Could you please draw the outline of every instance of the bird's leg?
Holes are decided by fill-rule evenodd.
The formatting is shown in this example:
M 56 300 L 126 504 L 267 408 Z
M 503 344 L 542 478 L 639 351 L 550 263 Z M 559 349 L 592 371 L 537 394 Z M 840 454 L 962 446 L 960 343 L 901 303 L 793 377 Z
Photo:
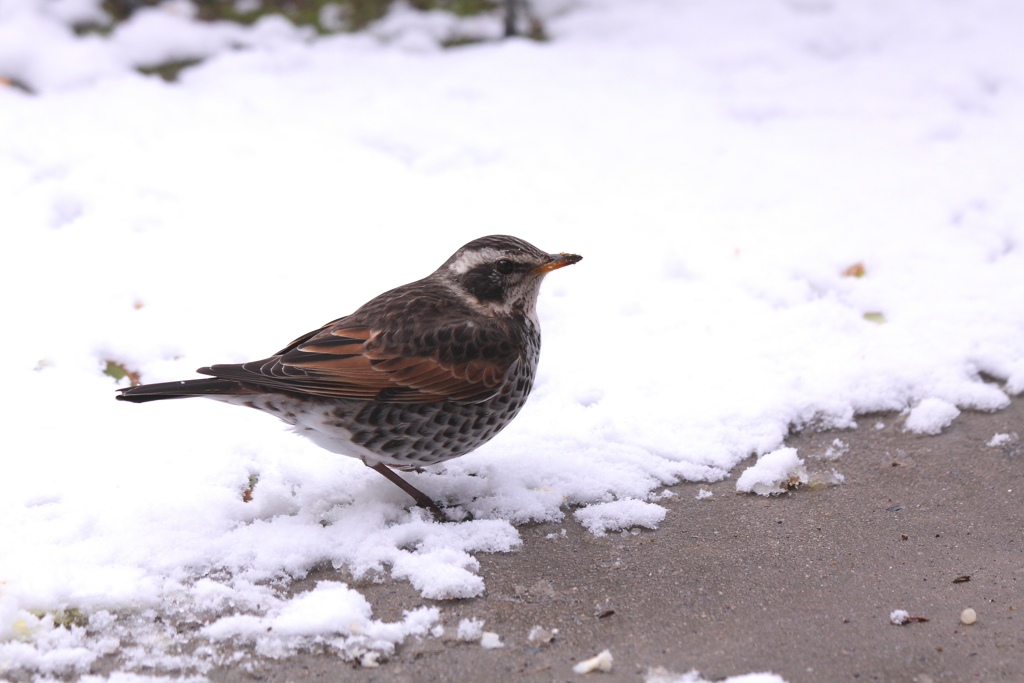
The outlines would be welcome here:
M 448 520 L 445 514 L 435 502 L 425 494 L 410 484 L 383 463 L 379 463 L 370 467 L 384 476 L 412 497 L 415 501 L 417 506 L 430 510 L 436 521 L 443 522 Z

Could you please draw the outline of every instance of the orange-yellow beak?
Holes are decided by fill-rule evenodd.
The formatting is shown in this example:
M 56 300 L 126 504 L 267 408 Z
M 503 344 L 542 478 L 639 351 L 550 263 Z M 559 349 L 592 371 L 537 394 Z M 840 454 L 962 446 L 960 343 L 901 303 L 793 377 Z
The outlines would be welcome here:
M 551 261 L 536 267 L 530 270 L 531 273 L 542 274 L 579 262 L 583 257 L 579 255 L 575 254 L 559 253 L 561 254 L 550 254 Z

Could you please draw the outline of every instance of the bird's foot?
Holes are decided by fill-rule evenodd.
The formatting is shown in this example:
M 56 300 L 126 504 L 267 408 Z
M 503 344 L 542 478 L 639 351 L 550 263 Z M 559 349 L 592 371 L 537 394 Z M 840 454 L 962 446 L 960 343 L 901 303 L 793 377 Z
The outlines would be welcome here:
M 466 517 L 456 519 L 446 513 L 427 495 L 407 482 L 391 469 L 381 463 L 370 467 L 391 481 L 413 498 L 417 506 L 430 512 L 434 519 L 440 523 L 451 521 L 455 522 L 473 520 L 472 516 L 467 510 L 465 513 Z

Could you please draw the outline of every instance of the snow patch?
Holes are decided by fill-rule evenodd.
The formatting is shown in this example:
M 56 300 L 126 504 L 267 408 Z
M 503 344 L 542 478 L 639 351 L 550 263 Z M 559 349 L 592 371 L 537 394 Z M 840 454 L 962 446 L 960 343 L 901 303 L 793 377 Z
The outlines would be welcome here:
M 497 633 L 484 631 L 480 637 L 480 644 L 483 649 L 492 649 L 503 648 L 504 644 Z
M 826 460 L 836 460 L 849 452 L 849 444 L 841 439 L 837 438 L 832 441 L 832 442 L 819 457 Z
M 667 510 L 661 506 L 634 499 L 626 499 L 611 502 L 594 504 L 576 511 L 574 515 L 583 526 L 596 536 L 604 536 L 609 531 L 614 531 L 636 526 L 640 526 L 652 529 L 656 529 L 658 525 L 665 517 Z
M 472 618 L 465 618 L 459 621 L 457 629 L 457 636 L 459 640 L 468 641 L 477 641 L 482 637 L 483 633 L 484 620 Z
M 960 413 L 959 409 L 952 403 L 938 398 L 926 398 L 912 409 L 905 422 L 905 430 L 917 433 L 934 435 L 940 433 L 942 429 L 950 424 Z
M 275 659 L 289 656 L 316 643 L 325 643 L 340 656 L 348 660 L 361 660 L 371 664 L 376 661 L 375 657 L 364 658 L 371 651 L 388 654 L 409 635 L 426 635 L 439 618 L 439 608 L 424 607 L 406 613 L 401 622 L 383 622 L 372 619 L 372 607 L 360 593 L 340 582 L 320 581 L 313 590 L 277 604 L 262 616 L 238 615 L 221 618 L 202 629 L 203 634 L 214 641 L 233 639 L 255 643 L 258 653 Z
M 595 671 L 604 672 L 610 672 L 613 666 L 613 657 L 609 649 L 605 649 L 593 657 L 579 662 L 573 666 L 573 672 L 577 674 L 587 674 Z
M 762 456 L 742 473 L 737 481 L 736 488 L 738 492 L 753 493 L 761 495 L 777 495 L 785 492 L 789 489 L 808 482 L 808 474 L 803 460 L 798 457 L 796 448 L 785 447 Z
M 1018 440 L 1019 436 L 1015 431 L 1010 433 L 997 433 L 993 435 L 986 445 L 989 447 L 999 447 Z

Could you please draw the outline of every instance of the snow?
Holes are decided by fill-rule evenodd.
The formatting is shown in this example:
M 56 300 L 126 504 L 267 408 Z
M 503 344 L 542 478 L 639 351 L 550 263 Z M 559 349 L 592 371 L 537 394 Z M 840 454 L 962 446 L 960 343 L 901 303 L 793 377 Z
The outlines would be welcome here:
M 1014 432 L 1009 433 L 995 433 L 986 444 L 989 447 L 1000 447 L 1018 439 L 1018 435 Z
M 36 93 L 0 85 L 0 176 L 5 247 L 0 286 L 5 294 L 6 429 L 0 499 L 0 664 L 50 676 L 80 673 L 111 650 L 130 668 L 200 675 L 217 661 L 217 638 L 252 639 L 267 653 L 287 653 L 319 638 L 364 663 L 408 636 L 437 630 L 428 610 L 380 623 L 351 586 L 317 584 L 333 613 L 286 593 L 290 582 L 327 563 L 361 578 L 407 580 L 425 599 L 472 598 L 486 589 L 475 555 L 518 547 L 517 523 L 579 521 L 596 534 L 662 520 L 653 492 L 680 481 L 715 483 L 750 455 L 762 456 L 740 479 L 777 490 L 800 459 L 780 447 L 791 427 L 852 427 L 859 413 L 908 410 L 906 429 L 934 434 L 964 409 L 996 410 L 1024 390 L 1024 154 L 1024 67 L 1017 56 L 1024 6 L 1010 0 L 946 3 L 593 0 L 539 3 L 551 41 L 510 40 L 442 51 L 439 36 L 496 30 L 493 19 L 459 21 L 402 7 L 363 34 L 316 37 L 273 16 L 250 27 L 197 23 L 183 2 L 142 10 L 108 36 L 75 36 L 69 24 L 101 16 L 95 0 L 11 0 L 0 5 L 0 73 Z M 190 378 L 198 366 L 260 358 L 386 289 L 429 273 L 465 241 L 492 233 L 516 234 L 548 250 L 581 253 L 585 261 L 547 277 L 539 304 L 545 339 L 535 391 L 522 414 L 497 439 L 472 454 L 408 478 L 428 495 L 473 514 L 474 522 L 437 524 L 410 506 L 406 495 L 358 462 L 325 453 L 265 415 L 200 400 L 134 406 L 115 402 L 107 361 L 123 364 L 147 382 Z M 133 70 L 169 59 L 207 58 L 170 84 Z M 203 646 L 187 651 L 168 620 L 211 620 Z M 255 629 L 277 624 L 294 632 L 265 639 Z M 57 628 L 56 614 L 80 613 L 81 624 Z M 250 503 L 241 499 L 252 475 L 259 476 Z
M 530 630 L 527 637 L 528 642 L 534 645 L 547 645 L 552 642 L 559 631 L 557 628 L 551 629 L 547 629 L 539 625 L 535 625 Z
M 188 2 L 166 2 L 156 7 L 142 8 L 113 30 L 106 41 L 94 35 L 75 39 L 69 25 L 77 23 L 103 23 L 103 14 L 96 0 L 60 0 L 56 2 L 41 2 L 37 0 L 9 0 L 0 15 L 0 74 L 18 79 L 36 91 L 49 92 L 90 85 L 101 79 L 122 77 L 133 68 L 159 65 L 168 61 L 200 59 L 241 47 L 270 50 L 312 37 L 311 30 L 296 28 L 280 16 L 267 16 L 249 27 L 227 22 L 200 23 L 193 20 L 194 6 Z
M 910 614 L 904 610 L 898 609 L 891 612 L 889 616 L 890 622 L 895 625 L 902 625 L 908 622 Z
M 360 593 L 339 582 L 319 581 L 314 589 L 274 606 L 274 600 L 264 616 L 237 615 L 220 618 L 201 630 L 214 642 L 233 638 L 255 642 L 257 652 L 265 656 L 281 658 L 325 640 L 344 658 L 355 659 L 370 651 L 388 654 L 409 635 L 425 635 L 439 618 L 439 608 L 425 607 L 407 613 L 400 623 L 388 623 L 372 620 L 372 607 Z
M 845 476 L 834 469 L 827 471 L 819 471 L 808 474 L 806 485 L 812 488 L 819 488 L 835 486 L 842 484 L 845 480 Z
M 836 460 L 849 452 L 849 444 L 841 439 L 837 438 L 833 440 L 833 441 L 819 457 L 826 460 Z
M 698 671 L 693 670 L 684 674 L 678 674 L 660 669 L 656 669 L 649 672 L 645 679 L 645 683 L 709 683 Z M 767 672 L 746 674 L 719 679 L 720 683 L 786 683 L 784 679 L 777 675 Z
M 953 403 L 937 398 L 926 398 L 911 410 L 905 422 L 905 426 L 908 431 L 924 434 L 938 434 L 945 427 L 951 424 L 960 413 L 959 409 Z
M 807 483 L 809 478 L 803 460 L 798 457 L 796 448 L 785 447 L 761 456 L 755 464 L 745 469 L 737 479 L 736 488 L 737 492 L 754 493 L 761 495 L 776 495 L 786 492 L 789 488 Z
M 480 637 L 480 644 L 483 649 L 492 649 L 503 648 L 504 644 L 497 633 L 493 632 L 483 632 Z
M 613 656 L 609 650 L 605 649 L 593 657 L 579 662 L 573 666 L 572 671 L 577 674 L 587 674 L 595 671 L 604 672 L 610 672 L 613 666 Z
M 475 641 L 480 639 L 483 634 L 484 621 L 479 619 L 465 618 L 459 621 L 457 629 L 457 635 L 458 639 L 466 641 Z
M 593 504 L 575 511 L 574 515 L 583 526 L 596 536 L 604 536 L 609 531 L 615 531 L 637 526 L 655 529 L 666 515 L 666 509 L 656 504 L 633 499 L 623 499 L 610 502 Z

